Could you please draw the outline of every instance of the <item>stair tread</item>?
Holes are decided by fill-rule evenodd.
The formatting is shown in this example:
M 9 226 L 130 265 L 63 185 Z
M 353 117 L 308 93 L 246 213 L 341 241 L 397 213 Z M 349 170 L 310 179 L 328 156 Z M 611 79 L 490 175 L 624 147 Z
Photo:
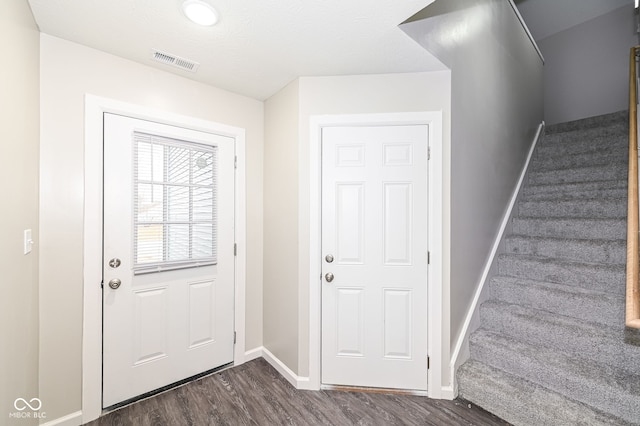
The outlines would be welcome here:
M 550 184 L 530 184 L 524 187 L 525 191 L 533 189 L 542 188 L 555 188 L 577 186 L 583 185 L 584 186 L 591 186 L 595 185 L 608 187 L 613 188 L 618 187 L 622 187 L 627 188 L 628 184 L 627 179 L 609 179 L 607 180 L 592 181 L 574 182 L 570 183 Z
M 511 253 L 504 253 L 498 256 L 502 259 L 509 259 L 513 258 L 524 261 L 536 262 L 548 264 L 570 265 L 580 267 L 584 266 L 586 268 L 599 267 L 603 269 L 608 269 L 614 271 L 625 270 L 625 265 L 621 264 L 613 264 L 597 263 L 583 262 L 572 260 L 550 258 L 528 255 L 515 254 Z
M 626 205 L 627 199 L 626 197 L 614 196 L 605 196 L 601 197 L 591 197 L 569 198 L 565 199 L 559 198 L 554 198 L 548 199 L 522 200 L 521 203 L 542 203 L 546 202 L 561 203 L 603 203 L 620 202 Z
M 523 234 L 514 234 L 516 233 L 504 237 L 508 240 L 519 239 L 533 240 L 540 241 L 546 241 L 573 242 L 577 242 L 585 244 L 591 244 L 595 245 L 604 244 L 615 244 L 626 245 L 626 239 L 603 239 L 593 238 L 583 239 L 566 237 L 550 236 L 535 236 Z
M 461 396 L 478 405 L 493 412 L 501 418 L 514 424 L 525 424 L 564 426 L 581 424 L 586 425 L 629 425 L 633 424 L 611 415 L 604 413 L 580 402 L 572 400 L 558 393 L 539 385 L 477 361 L 470 360 L 459 368 Z
M 547 368 L 553 368 L 558 371 L 562 371 L 565 375 L 577 376 L 606 388 L 616 389 L 626 394 L 636 396 L 640 399 L 640 374 L 624 371 L 587 359 L 580 358 L 573 355 L 568 355 L 548 347 L 533 346 L 522 340 L 485 330 L 479 329 L 471 336 L 475 343 L 490 343 L 487 345 L 494 348 L 500 345 L 508 352 L 512 353 L 534 362 L 547 365 Z
M 480 313 L 483 329 L 520 339 L 524 336 L 533 345 L 552 348 L 565 354 L 593 360 L 601 364 L 605 364 L 621 371 L 640 375 L 640 349 L 624 342 L 625 330 L 622 326 L 623 321 L 613 324 L 604 324 L 569 316 L 566 311 L 558 312 L 549 312 L 547 308 L 524 306 L 517 301 L 492 300 L 483 304 Z M 613 302 L 623 319 L 624 316 L 624 300 Z
M 503 308 L 510 312 L 516 310 L 520 313 L 538 316 L 543 312 L 553 315 L 569 318 L 582 324 L 595 324 L 600 328 L 604 326 L 617 330 L 622 330 L 621 326 L 624 322 L 625 300 L 624 294 L 606 292 L 558 283 L 554 283 L 517 277 L 498 276 L 493 277 L 489 285 L 491 298 L 482 306 L 481 310 Z M 623 338 L 618 332 L 617 337 Z M 611 333 L 612 329 L 606 332 Z
M 522 316 L 527 316 L 537 322 L 544 323 L 551 323 L 574 330 L 580 330 L 582 334 L 587 334 L 592 336 L 614 341 L 622 341 L 624 335 L 624 331 L 623 327 L 616 328 L 605 324 L 587 321 L 564 315 L 544 310 L 498 300 L 488 300 L 482 304 L 485 308 L 499 310 L 515 315 Z M 584 289 L 580 289 L 576 294 L 580 293 L 592 297 L 606 298 L 615 300 L 624 301 L 624 296 L 588 290 Z M 553 286 L 554 283 L 539 282 L 528 280 L 539 285 L 546 285 Z M 570 285 L 556 288 L 569 292 L 571 291 Z
M 572 399 L 591 405 L 600 410 L 611 412 L 615 410 L 617 415 L 629 421 L 640 419 L 640 375 L 617 369 L 596 361 L 565 354 L 552 348 L 531 345 L 519 339 L 481 329 L 472 334 L 470 340 L 471 352 L 476 354 L 478 360 L 494 366 L 567 396 Z

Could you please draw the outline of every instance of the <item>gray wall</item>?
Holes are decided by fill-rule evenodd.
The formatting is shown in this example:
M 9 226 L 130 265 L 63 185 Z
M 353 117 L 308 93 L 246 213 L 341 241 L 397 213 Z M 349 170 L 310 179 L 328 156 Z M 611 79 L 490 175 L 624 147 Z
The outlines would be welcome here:
M 546 61 L 544 75 L 544 114 L 547 125 L 628 109 L 628 72 L 630 48 L 639 42 L 635 29 L 635 19 L 633 1 L 626 6 L 556 34 L 543 39 L 538 42 Z
M 505 0 L 438 0 L 400 26 L 405 32 L 451 69 L 450 221 L 450 346 L 455 345 L 507 206 L 539 124 L 543 118 L 542 79 L 543 64 L 509 2 Z
M 0 424 L 37 424 L 30 419 L 11 419 L 8 414 L 15 411 L 13 404 L 18 397 L 29 400 L 38 396 L 38 257 L 39 237 L 38 233 L 39 103 L 39 34 L 27 2 L 13 0 L 0 2 L 0 53 L 5 59 L 0 70 L 0 196 L 2 209 L 0 224 L 0 268 L 2 275 L 0 282 L 0 391 Z M 24 255 L 22 250 L 23 230 L 31 228 L 36 245 L 30 254 Z M 42 411 L 46 411 L 47 401 L 43 400 Z

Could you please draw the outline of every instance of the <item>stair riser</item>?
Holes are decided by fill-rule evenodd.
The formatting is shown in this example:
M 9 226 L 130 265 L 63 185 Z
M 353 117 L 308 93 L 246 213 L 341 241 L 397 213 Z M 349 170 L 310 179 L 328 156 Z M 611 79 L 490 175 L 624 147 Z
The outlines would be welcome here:
M 531 170 L 535 171 L 556 170 L 571 168 L 587 167 L 601 165 L 619 165 L 625 168 L 628 156 L 625 152 L 620 152 L 612 155 L 603 155 L 599 153 L 588 154 L 562 155 L 555 157 L 538 157 L 533 160 L 531 164 Z
M 525 238 L 516 236 L 513 236 L 506 239 L 506 253 L 529 255 L 557 259 L 571 260 L 581 262 L 592 262 L 612 264 L 625 264 L 626 260 L 626 242 L 622 241 L 600 241 L 596 242 L 589 240 L 566 240 Z
M 472 336 L 470 343 L 471 352 L 474 359 L 538 384 L 542 384 L 553 391 L 566 395 L 570 398 L 584 403 L 603 411 L 613 413 L 627 421 L 637 421 L 640 417 L 640 406 L 637 395 L 612 391 L 608 386 L 602 386 L 584 379 L 577 375 L 556 366 L 551 363 L 541 362 L 537 358 L 516 352 L 513 347 L 477 340 Z
M 543 425 L 564 426 L 587 425 L 609 425 L 622 426 L 628 424 L 622 420 L 599 412 L 581 403 L 568 400 L 563 396 L 483 364 L 475 362 L 470 362 L 460 367 L 458 376 L 459 392 L 460 396 L 484 408 L 505 420 L 515 425 Z M 521 398 L 526 398 L 524 403 L 519 402 Z
M 624 268 L 617 265 L 595 265 L 548 262 L 506 255 L 500 258 L 498 262 L 500 274 L 508 276 L 575 286 L 591 290 L 607 292 L 614 294 L 624 294 L 625 273 Z
M 605 189 L 583 190 L 585 191 L 555 190 L 555 191 L 550 188 L 549 190 L 536 192 L 535 193 L 529 192 L 530 193 L 525 192 L 522 199 L 527 201 L 534 200 L 575 199 L 607 197 L 618 198 L 625 198 L 628 194 L 627 188 Z
M 597 198 L 600 196 L 609 196 L 613 198 L 625 198 L 627 193 L 627 179 L 620 179 L 622 180 L 590 182 L 562 184 L 538 185 L 527 185 L 523 187 L 523 198 L 528 199 L 539 196 L 539 198 L 552 197 L 559 197 L 566 196 L 569 198 Z M 616 191 L 622 191 L 619 196 L 612 193 Z M 611 191 L 612 195 L 606 195 L 610 193 Z M 601 190 L 601 193 L 596 192 Z
M 627 214 L 627 209 L 626 200 L 622 199 L 601 199 L 597 200 L 546 201 L 524 200 L 519 203 L 519 210 L 520 216 L 533 217 L 575 217 L 586 218 L 590 217 L 599 218 L 625 218 Z
M 583 168 L 559 170 L 552 171 L 534 172 L 530 172 L 528 183 L 533 185 L 544 184 L 557 184 L 596 181 L 624 179 L 627 174 L 626 168 L 622 167 L 596 167 L 594 168 Z
M 537 145 L 534 155 L 534 159 L 539 158 L 557 157 L 569 155 L 585 154 L 592 153 L 590 154 L 606 155 L 622 153 L 628 151 L 628 141 L 626 137 L 619 137 L 617 138 L 608 140 L 606 143 L 595 143 L 592 141 L 585 141 L 567 144 L 559 143 L 551 143 L 547 144 L 543 142 Z
M 628 346 L 621 350 L 620 333 L 610 336 L 590 334 L 588 326 L 583 329 L 565 326 L 561 323 L 557 323 L 502 310 L 496 305 L 488 303 L 481 306 L 480 312 L 483 329 L 502 334 L 519 340 L 525 336 L 528 343 L 535 346 L 553 347 L 563 352 L 595 361 L 624 370 L 640 362 L 640 352 Z M 596 300 L 581 300 L 577 298 L 572 299 L 568 296 L 563 297 L 562 302 L 569 302 L 564 306 L 560 306 L 554 294 L 546 294 L 540 291 L 533 296 L 532 292 L 523 291 L 521 305 L 579 319 L 590 312 L 608 326 L 619 328 L 624 321 L 624 300 L 605 300 L 599 307 Z M 516 303 L 513 296 L 508 296 L 498 290 L 494 293 L 498 299 L 512 299 L 502 301 Z M 536 295 L 540 297 L 540 301 L 535 300 Z M 545 301 L 547 306 L 541 306 Z
M 513 221 L 513 232 L 517 234 L 531 236 L 586 239 L 590 238 L 597 239 L 608 239 L 613 240 L 626 239 L 626 220 L 601 220 L 597 221 L 581 220 L 574 220 L 554 219 L 548 220 L 529 218 L 515 218 Z

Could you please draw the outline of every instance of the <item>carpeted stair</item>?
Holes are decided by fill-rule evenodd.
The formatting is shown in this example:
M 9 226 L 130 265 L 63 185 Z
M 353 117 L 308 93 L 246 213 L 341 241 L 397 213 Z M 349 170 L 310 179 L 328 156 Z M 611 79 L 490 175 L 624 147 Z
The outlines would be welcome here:
M 498 274 L 489 282 L 489 299 L 480 306 L 481 327 L 470 336 L 470 358 L 457 372 L 459 392 L 462 397 L 517 425 L 640 425 L 640 347 L 624 344 L 628 128 L 627 113 L 622 112 L 548 127 L 545 135 L 536 147 L 513 221 L 512 233 L 504 239 L 505 252 L 498 257 Z

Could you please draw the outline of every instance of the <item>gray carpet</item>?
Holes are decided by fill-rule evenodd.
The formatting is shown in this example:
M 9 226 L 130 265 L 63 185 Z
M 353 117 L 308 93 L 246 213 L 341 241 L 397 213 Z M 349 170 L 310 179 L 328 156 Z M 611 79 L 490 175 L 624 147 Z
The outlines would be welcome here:
M 490 298 L 480 307 L 481 327 L 470 336 L 471 357 L 457 372 L 460 396 L 517 425 L 640 425 L 640 347 L 626 344 L 624 327 L 625 291 L 628 121 L 626 111 L 548 127 L 535 150 L 513 222 L 513 233 L 505 237 L 504 251 L 498 258 L 498 273 L 489 284 Z

